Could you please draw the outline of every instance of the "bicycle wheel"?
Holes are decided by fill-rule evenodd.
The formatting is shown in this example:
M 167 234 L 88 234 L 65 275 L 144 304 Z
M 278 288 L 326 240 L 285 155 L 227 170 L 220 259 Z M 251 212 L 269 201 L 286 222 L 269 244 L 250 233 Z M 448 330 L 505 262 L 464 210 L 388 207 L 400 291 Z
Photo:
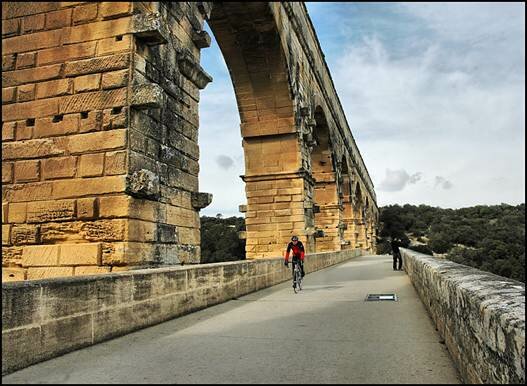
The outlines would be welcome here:
M 298 271 L 296 267 L 295 266 L 293 277 L 293 289 L 295 293 L 297 293 L 298 283 L 298 279 L 297 281 L 298 275 L 297 276 Z
M 296 286 L 294 287 L 295 293 L 299 292 L 301 289 L 301 273 L 299 268 L 298 267 L 295 271 L 295 279 L 294 279 Z

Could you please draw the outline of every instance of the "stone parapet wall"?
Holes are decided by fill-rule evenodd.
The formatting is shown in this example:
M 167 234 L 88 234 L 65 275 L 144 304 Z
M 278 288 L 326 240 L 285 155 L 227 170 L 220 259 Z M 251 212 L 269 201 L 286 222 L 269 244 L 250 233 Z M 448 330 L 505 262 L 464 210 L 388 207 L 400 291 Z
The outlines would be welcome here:
M 454 361 L 466 383 L 525 383 L 525 284 L 449 261 L 438 259 L 406 249 L 401 249 L 405 269 L 425 306 L 428 310 Z
M 282 258 L 253 260 L 131 271 L 104 275 L 46 279 L 31 281 L 2 283 L 2 375 L 71 351 L 103 341 L 262 289 L 291 279 L 291 270 L 284 267 Z M 360 249 L 306 255 L 305 270 L 310 273 L 364 254 Z

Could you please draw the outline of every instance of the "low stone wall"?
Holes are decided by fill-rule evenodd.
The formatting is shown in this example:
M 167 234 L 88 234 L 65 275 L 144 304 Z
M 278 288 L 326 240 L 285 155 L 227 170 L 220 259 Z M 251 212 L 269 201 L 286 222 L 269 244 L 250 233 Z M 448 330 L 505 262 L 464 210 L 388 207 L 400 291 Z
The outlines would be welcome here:
M 280 283 L 291 279 L 291 268 L 287 269 L 283 266 L 283 258 L 264 259 L 131 271 L 105 275 L 73 277 L 2 283 L 2 375 L 7 374 L 35 363 L 52 358 L 70 351 L 110 339 L 152 325 Z M 354 250 L 306 255 L 305 268 L 306 274 L 364 254 L 362 250 Z
M 401 249 L 403 258 L 404 267 L 425 306 L 428 310 L 454 361 L 465 383 L 505 384 L 510 383 L 525 383 L 525 285 L 519 282 L 449 261 L 438 259 L 406 249 Z

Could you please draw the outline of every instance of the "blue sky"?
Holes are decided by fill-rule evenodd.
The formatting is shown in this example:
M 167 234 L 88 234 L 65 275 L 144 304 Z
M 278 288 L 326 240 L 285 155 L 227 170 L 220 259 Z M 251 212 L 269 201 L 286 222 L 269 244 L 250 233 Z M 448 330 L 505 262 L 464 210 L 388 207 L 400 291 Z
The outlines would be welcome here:
M 525 5 L 521 3 L 307 3 L 307 7 L 322 48 L 348 122 L 375 187 L 379 206 L 398 203 L 423 204 L 442 207 L 458 208 L 481 204 L 525 203 Z M 200 191 L 212 193 L 214 198 L 210 206 L 201 211 L 202 215 L 240 215 L 237 205 L 245 203 L 244 185 L 239 176 L 244 174 L 244 162 L 236 103 L 228 71 L 214 38 L 211 47 L 202 50 L 201 64 L 215 80 L 201 92 L 200 113 Z

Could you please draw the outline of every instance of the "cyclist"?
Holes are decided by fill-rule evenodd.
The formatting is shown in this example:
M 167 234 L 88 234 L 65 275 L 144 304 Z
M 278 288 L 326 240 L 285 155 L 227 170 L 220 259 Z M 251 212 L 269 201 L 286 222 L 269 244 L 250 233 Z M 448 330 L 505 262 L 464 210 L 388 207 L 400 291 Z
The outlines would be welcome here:
M 287 247 L 284 264 L 288 268 L 288 260 L 290 252 L 292 251 L 292 272 L 294 278 L 294 272 L 295 264 L 299 264 L 301 269 L 301 276 L 303 277 L 305 276 L 303 264 L 304 258 L 304 247 L 302 243 L 297 236 L 292 236 L 291 241 Z

